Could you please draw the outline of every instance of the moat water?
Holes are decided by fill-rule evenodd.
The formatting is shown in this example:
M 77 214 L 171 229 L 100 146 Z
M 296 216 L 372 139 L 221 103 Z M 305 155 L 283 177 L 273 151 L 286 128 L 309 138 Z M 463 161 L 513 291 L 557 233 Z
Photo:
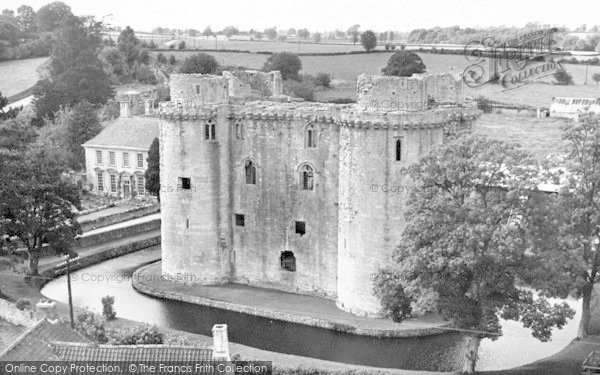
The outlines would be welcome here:
M 119 317 L 209 336 L 214 323 L 228 323 L 231 342 L 268 350 L 341 362 L 382 367 L 428 370 L 449 371 L 457 367 L 463 357 L 462 350 L 463 336 L 459 333 L 450 331 L 446 334 L 417 338 L 390 339 L 359 336 L 248 315 L 175 301 L 157 299 L 136 292 L 131 285 L 131 276 L 137 268 L 160 259 L 160 250 L 156 248 L 130 254 L 77 271 L 72 278 L 73 302 L 76 307 L 87 307 L 101 313 L 101 297 L 111 295 L 115 297 L 115 309 Z M 552 342 L 542 343 L 532 337 L 529 330 L 524 328 L 518 322 L 502 321 L 503 336 L 494 341 L 486 339 L 481 342 L 477 370 L 496 370 L 510 368 L 532 362 L 556 353 L 566 346 L 576 335 L 578 322 L 581 315 L 581 305 L 573 300 L 568 302 L 578 315 L 561 330 L 554 330 Z M 66 276 L 48 283 L 42 290 L 42 294 L 57 301 L 67 302 Z

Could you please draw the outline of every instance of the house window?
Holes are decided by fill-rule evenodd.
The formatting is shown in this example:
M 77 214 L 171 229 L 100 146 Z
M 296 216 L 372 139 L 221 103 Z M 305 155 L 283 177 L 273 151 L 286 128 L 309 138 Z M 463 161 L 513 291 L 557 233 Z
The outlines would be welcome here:
M 179 180 L 179 184 L 181 188 L 181 189 L 185 189 L 187 190 L 191 189 L 191 179 L 188 177 L 180 177 Z
M 117 191 L 117 176 L 114 174 L 110 174 L 110 191 L 114 193 L 115 192 Z
M 102 151 L 100 150 L 96 150 L 96 164 L 103 164 L 102 155 Z
M 280 257 L 280 264 L 282 269 L 287 271 L 294 272 L 296 271 L 296 260 L 294 255 L 293 252 L 289 251 L 282 251 Z
M 142 153 L 138 153 L 137 156 L 137 167 L 139 168 L 143 168 L 143 155 Z
M 129 167 L 129 153 L 125 152 L 124 151 L 122 156 L 123 158 L 123 166 L 125 167 Z
M 244 139 L 244 126 L 242 122 L 238 121 L 235 125 L 236 138 L 242 140 Z
M 205 125 L 205 140 L 215 140 L 215 124 L 211 121 L 213 120 L 209 120 Z
M 301 169 L 300 170 L 300 178 L 302 189 L 303 190 L 313 190 L 314 176 L 313 168 L 308 165 L 303 165 Z
M 306 127 L 305 140 L 305 147 L 310 148 L 315 148 L 316 146 L 316 130 L 315 130 L 313 125 L 311 124 Z
M 402 147 L 402 143 L 401 139 L 397 139 L 396 141 L 395 150 L 396 157 L 396 161 L 401 161 Z
M 297 234 L 304 235 L 306 232 L 306 223 L 303 221 L 295 221 L 295 233 Z
M 116 165 L 115 151 L 109 151 L 109 165 Z
M 249 160 L 248 159 L 245 163 L 245 172 L 246 184 L 256 184 L 256 168 L 253 162 Z
M 145 185 L 144 176 L 140 175 L 138 175 L 137 178 L 137 189 L 138 195 L 145 195 L 146 191 L 145 190 Z
M 242 214 L 235 214 L 235 225 L 238 226 L 244 227 L 245 225 L 245 216 Z
M 97 172 L 97 187 L 98 191 L 103 191 L 104 189 L 103 176 L 102 172 Z

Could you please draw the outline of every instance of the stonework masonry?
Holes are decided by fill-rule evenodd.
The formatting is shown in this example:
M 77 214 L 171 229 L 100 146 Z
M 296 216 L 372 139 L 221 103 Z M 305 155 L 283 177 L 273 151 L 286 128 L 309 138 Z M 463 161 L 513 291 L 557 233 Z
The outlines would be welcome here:
M 161 191 L 162 233 L 162 272 L 169 275 L 194 274 L 196 282 L 207 284 L 234 282 L 332 298 L 344 310 L 363 315 L 379 316 L 380 306 L 373 293 L 373 276 L 388 263 L 405 225 L 403 214 L 411 183 L 404 170 L 436 145 L 443 142 L 448 132 L 470 126 L 479 115 L 479 111 L 463 103 L 461 77 L 452 74 L 403 78 L 360 75 L 358 82 L 358 100 L 356 106 L 298 102 L 282 95 L 280 73 L 224 72 L 222 76 L 176 74 L 171 76 L 171 102 L 161 103 L 157 114 L 160 118 L 161 187 L 173 187 Z M 405 103 L 419 103 L 407 107 Z

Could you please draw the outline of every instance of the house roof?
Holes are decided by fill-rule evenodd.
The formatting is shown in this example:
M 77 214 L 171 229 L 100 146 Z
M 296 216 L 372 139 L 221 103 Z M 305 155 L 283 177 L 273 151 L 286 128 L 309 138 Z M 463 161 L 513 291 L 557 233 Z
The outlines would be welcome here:
M 111 147 L 141 149 L 148 150 L 154 139 L 159 137 L 159 123 L 157 117 L 147 116 L 138 116 L 134 117 L 120 117 L 113 121 L 95 137 L 84 143 L 83 147 Z
M 95 361 L 100 362 L 119 361 L 144 362 L 142 361 L 175 362 L 196 362 L 212 360 L 212 348 L 207 346 L 198 346 L 152 345 L 103 345 L 91 343 L 54 342 L 50 344 L 58 357 L 64 361 Z
M 0 353 L 0 361 L 14 361 L 35 360 L 39 361 L 60 360 L 51 347 L 49 342 L 60 341 L 66 341 L 78 343 L 90 343 L 90 340 L 71 328 L 69 324 L 61 321 L 52 322 L 44 318 L 42 319 L 22 333 L 20 337 Z

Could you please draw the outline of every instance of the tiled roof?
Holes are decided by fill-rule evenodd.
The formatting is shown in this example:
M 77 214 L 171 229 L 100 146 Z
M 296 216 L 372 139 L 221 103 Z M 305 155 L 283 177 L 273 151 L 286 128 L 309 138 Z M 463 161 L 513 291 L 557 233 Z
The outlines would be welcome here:
M 71 328 L 69 324 L 59 321 L 51 322 L 46 319 L 42 319 L 37 323 L 29 328 L 15 341 L 0 354 L 0 361 L 18 361 L 29 360 L 36 361 L 59 360 L 49 344 L 54 341 L 66 341 L 78 343 L 89 343 L 89 340 Z
M 120 361 L 142 362 L 146 361 L 171 362 L 195 362 L 212 360 L 212 348 L 205 346 L 199 346 L 195 347 L 189 346 L 159 345 L 102 345 L 90 343 L 54 342 L 50 344 L 56 354 L 61 360 L 68 361 L 95 361 L 99 362 Z
M 119 147 L 143 149 L 148 150 L 154 139 L 159 137 L 159 123 L 157 118 L 152 116 L 138 116 L 134 117 L 119 117 L 111 123 L 95 137 L 84 143 L 84 146 Z

